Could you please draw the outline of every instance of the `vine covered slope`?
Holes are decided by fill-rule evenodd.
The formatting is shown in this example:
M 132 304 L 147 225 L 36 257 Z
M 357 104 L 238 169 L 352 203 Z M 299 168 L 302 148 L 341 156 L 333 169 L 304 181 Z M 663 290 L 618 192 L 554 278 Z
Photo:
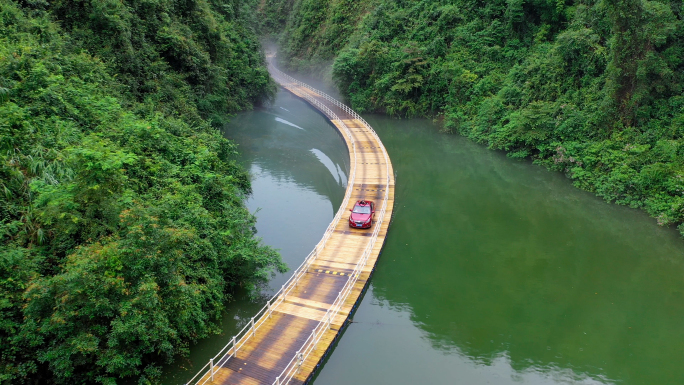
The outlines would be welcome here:
M 551 169 L 566 173 L 578 187 L 591 191 L 607 200 L 646 210 L 662 225 L 677 225 L 684 234 L 684 52 L 684 9 L 680 1 L 656 0 L 507 0 L 481 1 L 469 0 L 371 1 L 336 0 L 268 0 L 263 10 L 266 31 L 282 31 L 280 41 L 284 63 L 292 69 L 308 69 L 334 59 L 333 77 L 356 110 L 384 112 L 396 116 L 427 116 L 440 120 L 445 131 L 456 132 L 517 158 L 529 158 Z M 288 18 L 274 17 L 276 12 L 289 11 Z
M 274 91 L 255 34 L 240 3 L 208 0 L 88 1 L 0 0 L 0 384 L 114 384 L 121 381 L 144 384 L 159 382 L 161 365 L 186 353 L 192 342 L 220 331 L 220 318 L 227 303 L 239 290 L 253 290 L 265 282 L 273 271 L 285 269 L 278 254 L 255 238 L 254 219 L 242 203 L 251 186 L 245 172 L 233 160 L 236 148 L 215 129 L 228 113 L 246 109 L 268 97 Z

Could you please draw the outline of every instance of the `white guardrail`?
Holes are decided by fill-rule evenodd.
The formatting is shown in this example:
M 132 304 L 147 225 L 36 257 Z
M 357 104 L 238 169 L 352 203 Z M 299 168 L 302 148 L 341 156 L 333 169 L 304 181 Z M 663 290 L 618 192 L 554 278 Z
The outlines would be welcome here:
M 356 144 L 352 135 L 345 123 L 328 107 L 314 96 L 307 93 L 301 96 L 321 111 L 332 121 L 337 121 L 344 131 L 350 141 L 354 166 L 351 170 L 346 193 L 340 208 L 326 230 L 323 237 L 286 282 L 238 334 L 232 337 L 231 341 L 203 366 L 193 378 L 188 381 L 185 385 L 202 385 L 213 380 L 216 366 L 221 366 L 237 354 L 240 349 L 270 317 L 273 311 L 297 285 L 326 243 L 346 210 L 353 188 L 356 171 Z M 325 331 L 329 329 L 334 319 L 338 314 L 358 279 L 374 247 L 385 216 L 388 202 L 390 177 L 389 158 L 385 148 L 377 134 L 363 118 L 350 108 L 332 97 L 293 78 L 269 64 L 269 68 L 274 78 L 285 87 L 289 85 L 297 85 L 337 106 L 365 126 L 378 141 L 384 156 L 387 175 L 385 192 L 379 218 L 368 244 L 354 270 L 333 303 L 306 340 L 281 373 L 274 381 L 273 385 L 287 385 L 318 343 Z

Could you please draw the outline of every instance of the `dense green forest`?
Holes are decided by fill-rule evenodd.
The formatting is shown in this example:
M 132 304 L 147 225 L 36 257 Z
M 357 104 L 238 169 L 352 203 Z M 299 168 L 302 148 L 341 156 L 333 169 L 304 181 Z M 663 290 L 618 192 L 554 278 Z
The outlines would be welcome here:
M 498 0 L 486 1 L 464 0 L 266 0 L 261 8 L 263 32 L 280 34 L 281 65 L 293 70 L 313 70 L 333 61 L 332 76 L 355 109 L 405 117 L 422 116 L 440 120 L 444 131 L 459 133 L 494 149 L 506 150 L 511 157 L 530 159 L 549 168 L 566 173 L 577 185 L 610 201 L 646 210 L 662 225 L 677 225 L 684 235 L 684 17 L 684 4 L 680 1 L 656 0 Z
M 274 90 L 253 26 L 254 4 L 230 0 L 80 1 L 0 0 L 0 384 L 115 384 L 121 379 L 142 384 L 158 382 L 161 365 L 186 353 L 193 342 L 218 331 L 221 314 L 235 293 L 252 293 L 275 272 L 286 269 L 277 253 L 255 238 L 254 219 L 242 202 L 251 189 L 246 173 L 234 161 L 235 145 L 224 139 L 216 129 L 230 113 L 249 108 L 272 96 Z

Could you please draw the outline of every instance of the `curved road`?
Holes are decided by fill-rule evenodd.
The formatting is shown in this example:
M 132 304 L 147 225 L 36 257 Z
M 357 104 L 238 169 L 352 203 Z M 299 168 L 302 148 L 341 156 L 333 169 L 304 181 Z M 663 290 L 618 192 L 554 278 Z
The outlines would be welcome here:
M 379 138 L 365 120 L 348 107 L 329 96 L 290 77 L 269 65 L 271 76 L 284 88 L 302 98 L 325 115 L 335 126 L 344 139 L 350 154 L 349 181 L 343 203 L 321 240 L 285 285 L 232 341 L 213 358 L 188 384 L 298 384 L 308 382 L 341 333 L 367 285 L 384 242 L 392 213 L 394 198 L 394 174 L 389 157 Z M 359 199 L 373 200 L 377 206 L 372 229 L 361 230 L 350 228 L 347 222 L 349 211 Z

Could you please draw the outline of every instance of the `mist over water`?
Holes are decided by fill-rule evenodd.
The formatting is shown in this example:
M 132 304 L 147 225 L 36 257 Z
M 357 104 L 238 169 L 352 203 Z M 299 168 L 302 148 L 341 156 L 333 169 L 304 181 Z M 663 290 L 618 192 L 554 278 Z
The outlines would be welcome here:
M 399 120 L 366 115 L 390 153 L 397 179 L 395 211 L 389 234 L 369 288 L 348 329 L 314 381 L 315 385 L 370 384 L 583 384 L 684 384 L 684 322 L 684 243 L 675 230 L 659 227 L 643 212 L 609 204 L 572 186 L 568 179 L 525 161 L 516 161 L 457 136 L 442 134 L 427 120 Z M 247 205 L 258 215 L 257 229 L 264 242 L 280 249 L 285 261 L 294 269 L 317 243 L 342 200 L 348 172 L 348 153 L 334 128 L 305 103 L 281 89 L 273 106 L 238 115 L 224 131 L 240 145 L 241 160 L 253 176 L 253 194 Z M 192 357 L 168 372 L 168 384 L 186 381 L 237 332 L 264 303 L 244 300 L 232 303 L 224 319 L 224 334 L 191 347 Z M 269 293 L 280 286 L 288 274 L 274 278 Z

